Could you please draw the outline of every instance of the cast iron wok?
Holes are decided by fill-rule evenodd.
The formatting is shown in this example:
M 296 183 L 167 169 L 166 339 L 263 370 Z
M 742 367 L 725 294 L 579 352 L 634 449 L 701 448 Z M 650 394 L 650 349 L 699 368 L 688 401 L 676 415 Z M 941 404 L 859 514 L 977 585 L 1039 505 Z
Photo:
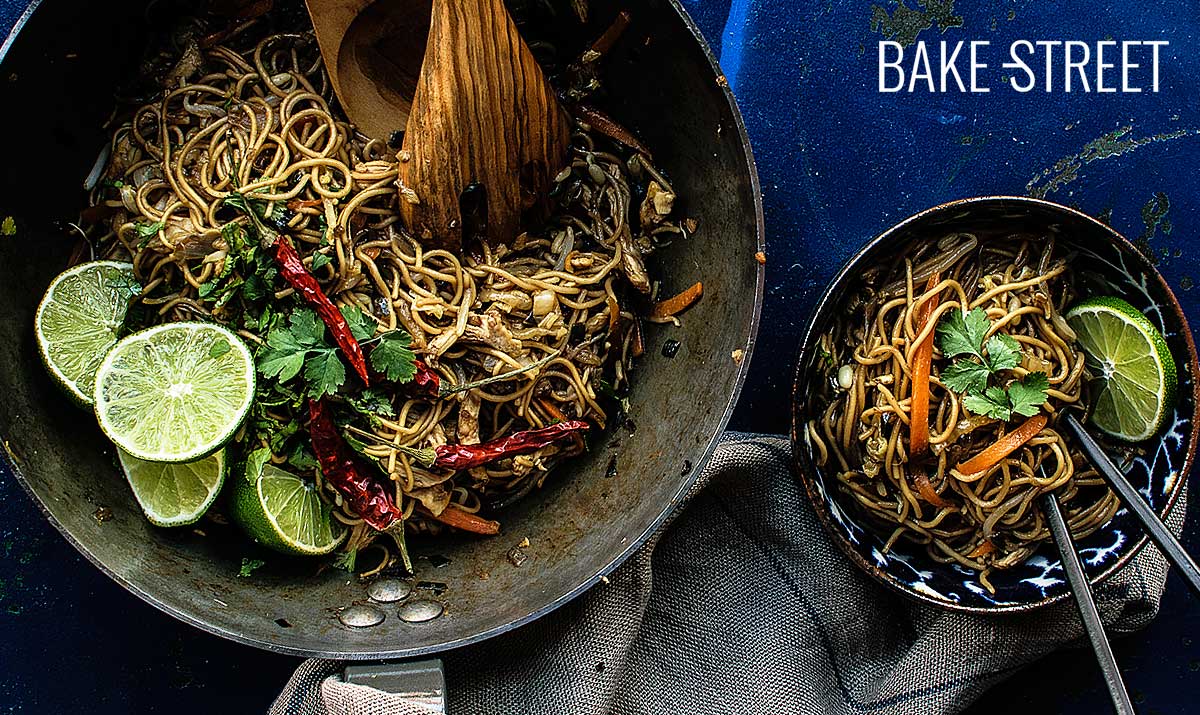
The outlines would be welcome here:
M 763 271 L 753 256 L 764 247 L 759 185 L 741 118 L 708 48 L 676 0 L 636 3 L 634 23 L 606 65 L 607 110 L 638 133 L 686 200 L 684 211 L 700 223 L 696 235 L 675 243 L 660 261 L 666 295 L 702 279 L 705 297 L 687 314 L 682 327 L 648 331 L 647 355 L 636 370 L 630 404 L 633 423 L 592 437 L 588 455 L 556 472 L 544 488 L 500 515 L 505 531 L 497 538 L 414 542 L 419 580 L 446 585 L 427 592 L 446 604 L 446 615 L 425 624 L 405 624 L 388 605 L 384 623 L 368 629 L 347 629 L 337 618 L 338 610 L 367 598 L 364 584 L 337 569 L 318 570 L 318 562 L 270 555 L 250 579 L 237 577 L 241 559 L 252 552 L 247 541 L 215 524 L 175 532 L 153 528 L 144 520 L 90 414 L 72 405 L 45 376 L 32 341 L 32 314 L 47 283 L 65 266 L 72 244 L 69 227 L 84 202 L 81 184 L 106 137 L 103 127 L 119 83 L 134 73 L 145 26 L 143 3 L 42 0 L 8 44 L 0 65 L 0 135 L 6 137 L 5 169 L 0 180 L 0 215 L 17 217 L 17 235 L 0 238 L 0 429 L 7 464 L 64 537 L 113 579 L 151 604 L 208 632 L 273 651 L 305 656 L 369 659 L 427 654 L 486 638 L 533 620 L 575 597 L 620 564 L 680 503 L 727 422 L 749 363 L 762 297 Z M 618 3 L 593 0 L 589 28 L 563 38 L 582 46 L 614 17 Z M 505 555 L 526 536 L 528 559 L 518 568 Z M 668 338 L 682 343 L 674 359 L 661 354 Z

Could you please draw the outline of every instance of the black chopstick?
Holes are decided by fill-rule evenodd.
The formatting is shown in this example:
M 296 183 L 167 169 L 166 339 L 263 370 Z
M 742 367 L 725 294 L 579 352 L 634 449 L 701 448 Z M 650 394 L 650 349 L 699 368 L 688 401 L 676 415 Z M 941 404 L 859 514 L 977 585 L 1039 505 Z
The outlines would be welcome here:
M 1088 580 L 1076 550 L 1057 499 L 1053 493 L 1047 493 L 1040 498 L 1043 513 L 1046 517 L 1067 576 L 1086 632 L 1098 661 L 1112 700 L 1115 712 L 1119 715 L 1135 715 L 1134 709 L 1096 607 Z
M 1108 456 L 1102 447 L 1073 415 L 1066 413 L 1064 421 L 1078 441 L 1081 448 L 1122 502 L 1132 512 L 1167 559 L 1180 572 L 1196 594 L 1200 597 L 1200 569 L 1195 562 L 1141 495 L 1129 482 Z

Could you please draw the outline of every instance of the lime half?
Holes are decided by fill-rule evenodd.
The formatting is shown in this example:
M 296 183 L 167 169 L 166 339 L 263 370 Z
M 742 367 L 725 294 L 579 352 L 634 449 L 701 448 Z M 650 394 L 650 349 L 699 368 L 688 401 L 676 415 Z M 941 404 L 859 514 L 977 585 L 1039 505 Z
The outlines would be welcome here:
M 51 374 L 80 404 L 92 404 L 96 371 L 106 353 L 117 343 L 130 300 L 138 293 L 138 287 L 131 264 L 112 261 L 97 261 L 78 265 L 57 276 L 50 285 L 37 309 L 35 320 L 36 340 L 44 363 Z
M 263 466 L 260 476 L 237 479 L 232 516 L 235 521 L 253 538 L 267 547 L 284 553 L 303 555 L 327 555 L 345 539 L 346 530 L 335 523 L 330 514 L 330 508 L 322 502 L 314 485 L 269 463 Z
M 158 526 L 168 527 L 192 524 L 199 520 L 215 500 L 224 482 L 226 467 L 225 449 L 195 462 L 179 464 L 143 461 L 118 448 L 118 457 L 135 496 L 148 520 Z
M 1089 369 L 1094 377 L 1097 390 L 1090 422 L 1108 434 L 1134 443 L 1151 437 L 1162 427 L 1174 405 L 1177 379 L 1175 362 L 1163 337 L 1151 322 L 1131 304 L 1116 297 L 1101 297 L 1084 300 L 1069 310 L 1065 317 L 1082 344 Z
M 191 462 L 211 454 L 230 440 L 250 410 L 255 392 L 255 369 L 251 354 L 244 342 L 228 329 L 213 324 L 180 322 L 156 326 L 124 338 L 107 354 L 96 374 L 95 407 L 101 428 L 116 445 L 138 459 L 162 462 Z

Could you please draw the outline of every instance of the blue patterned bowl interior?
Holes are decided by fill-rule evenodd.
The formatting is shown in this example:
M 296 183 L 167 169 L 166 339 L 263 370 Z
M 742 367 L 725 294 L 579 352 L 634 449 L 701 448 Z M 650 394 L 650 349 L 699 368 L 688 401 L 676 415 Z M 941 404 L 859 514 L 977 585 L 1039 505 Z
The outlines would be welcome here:
M 1054 235 L 1061 249 L 1078 253 L 1073 263 L 1083 294 L 1121 296 L 1138 308 L 1162 331 L 1177 362 L 1179 389 L 1174 415 L 1162 433 L 1144 445 L 1144 455 L 1131 464 L 1126 475 L 1161 515 L 1169 511 L 1177 500 L 1191 464 L 1197 434 L 1196 407 L 1196 353 L 1185 317 L 1162 277 L 1130 243 L 1106 225 L 1078 212 L 1049 202 L 1019 197 L 990 197 L 953 202 L 918 214 L 871 241 L 839 272 L 821 300 L 806 331 L 796 376 L 792 433 L 794 455 L 803 484 L 823 524 L 847 554 L 869 574 L 909 596 L 957 610 L 992 612 L 1033 609 L 1065 597 L 1070 591 L 1053 545 L 1048 543 L 1022 565 L 990 574 L 997 593 L 991 595 L 979 582 L 978 573 L 958 565 L 940 564 L 927 556 L 924 547 L 901 540 L 886 554 L 883 548 L 886 537 L 864 527 L 865 523 L 837 490 L 834 477 L 817 468 L 803 426 L 825 406 L 806 402 L 805 395 L 814 394 L 815 380 L 823 379 L 817 364 L 817 341 L 841 314 L 844 301 L 860 289 L 859 277 L 866 268 L 901 257 L 912 242 L 933 239 L 955 231 L 975 233 L 984 241 L 990 235 L 1030 232 Z M 1147 541 L 1129 510 L 1122 508 L 1107 525 L 1078 544 L 1085 568 L 1094 585 L 1129 561 Z

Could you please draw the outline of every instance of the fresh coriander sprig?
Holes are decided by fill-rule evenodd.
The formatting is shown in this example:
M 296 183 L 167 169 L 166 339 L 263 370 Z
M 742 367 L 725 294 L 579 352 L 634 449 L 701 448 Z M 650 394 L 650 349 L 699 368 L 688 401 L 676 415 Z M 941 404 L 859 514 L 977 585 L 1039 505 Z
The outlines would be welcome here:
M 298 308 L 291 313 L 287 327 L 276 327 L 267 334 L 266 343 L 257 356 L 258 369 L 265 376 L 285 383 L 303 372 L 307 395 L 315 399 L 336 392 L 346 381 L 345 366 L 337 355 L 335 347 L 326 340 L 326 327 L 314 312 L 308 309 Z M 415 355 L 409 348 L 411 337 L 403 330 L 392 331 L 373 338 L 368 338 L 374 330 L 373 321 L 359 309 L 344 306 L 340 309 L 357 341 L 375 343 L 369 355 L 371 365 L 396 383 L 410 381 L 415 371 Z
M 938 343 L 945 357 L 950 358 L 965 355 L 969 357 L 957 359 L 941 373 L 940 378 L 945 386 L 964 395 L 963 405 L 973 413 L 1007 421 L 1014 413 L 1028 417 L 1036 414 L 1045 401 L 1049 383 L 1047 376 L 1042 372 L 1031 373 L 1006 387 L 989 385 L 990 379 L 1002 371 L 1015 369 L 1021 360 L 1021 344 L 1010 336 L 998 334 L 986 337 L 992 325 L 983 308 L 976 308 L 968 312 L 950 311 L 937 327 Z

